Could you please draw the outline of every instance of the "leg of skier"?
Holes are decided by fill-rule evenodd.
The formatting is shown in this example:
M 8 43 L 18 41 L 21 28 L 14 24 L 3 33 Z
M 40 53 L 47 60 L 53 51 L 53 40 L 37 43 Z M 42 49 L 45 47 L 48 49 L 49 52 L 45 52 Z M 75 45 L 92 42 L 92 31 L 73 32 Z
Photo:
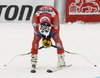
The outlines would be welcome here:
M 64 51 L 60 50 L 63 49 L 64 49 L 62 43 L 62 42 L 59 36 L 59 30 L 56 34 L 55 36 L 54 34 L 53 40 L 55 41 L 56 47 L 58 47 L 62 49 L 57 49 L 58 56 L 58 60 L 57 67 L 61 67 L 65 66 L 65 56 Z
M 37 58 L 38 54 L 38 51 L 32 52 L 33 51 L 37 49 L 38 49 L 39 45 L 39 42 L 41 38 L 35 34 L 34 33 L 34 38 L 32 43 L 32 47 L 31 51 L 32 53 L 31 58 L 32 56 L 31 60 L 32 68 L 36 68 L 37 62 L 38 56 Z

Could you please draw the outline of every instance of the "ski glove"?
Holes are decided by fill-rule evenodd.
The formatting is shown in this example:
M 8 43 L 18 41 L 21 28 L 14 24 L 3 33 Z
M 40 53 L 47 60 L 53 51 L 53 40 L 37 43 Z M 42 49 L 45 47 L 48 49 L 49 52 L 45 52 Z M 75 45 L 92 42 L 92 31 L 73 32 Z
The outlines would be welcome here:
M 47 48 L 51 47 L 51 43 L 50 39 L 46 38 L 44 39 L 43 40 L 43 46 Z

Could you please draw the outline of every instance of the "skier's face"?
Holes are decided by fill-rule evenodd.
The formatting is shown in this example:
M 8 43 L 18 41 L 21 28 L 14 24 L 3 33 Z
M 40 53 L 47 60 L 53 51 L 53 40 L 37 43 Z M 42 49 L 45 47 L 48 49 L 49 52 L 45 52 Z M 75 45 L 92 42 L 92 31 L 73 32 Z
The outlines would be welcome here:
M 40 33 L 46 36 L 48 36 L 50 32 L 51 28 L 51 26 L 41 25 L 40 24 L 39 29 Z

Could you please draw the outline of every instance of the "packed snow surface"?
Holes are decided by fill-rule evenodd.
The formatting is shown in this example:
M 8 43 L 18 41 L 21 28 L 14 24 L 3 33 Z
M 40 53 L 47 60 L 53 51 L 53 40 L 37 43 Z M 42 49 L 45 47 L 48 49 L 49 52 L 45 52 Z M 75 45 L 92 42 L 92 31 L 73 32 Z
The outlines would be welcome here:
M 16 56 L 16 55 L 21 54 L 27 53 L 31 51 L 32 40 L 33 40 L 34 35 L 34 31 L 32 25 L 33 24 L 23 23 L 1 23 L 0 26 L 0 78 L 100 78 L 100 23 L 95 24 L 91 23 L 92 24 L 75 23 L 71 24 L 72 23 L 62 24 L 60 26 L 60 37 L 63 43 L 64 49 L 70 52 L 78 53 L 84 55 L 88 60 L 97 65 L 97 67 L 95 67 L 84 59 L 84 58 L 78 55 L 73 55 L 65 53 L 66 63 L 67 64 L 73 64 L 72 67 L 61 70 L 51 74 L 46 72 L 47 70 L 48 69 L 57 67 L 57 51 L 56 49 L 52 47 L 45 49 L 45 48 L 38 51 L 38 58 L 37 69 L 37 73 L 30 73 L 31 69 L 31 61 L 30 63 L 31 58 L 30 55 L 20 56 L 16 57 L 12 62 L 5 67 L 4 65 L 6 64 Z M 42 42 L 40 40 L 40 46 L 42 46 Z M 54 45 L 54 41 L 52 39 L 52 41 Z

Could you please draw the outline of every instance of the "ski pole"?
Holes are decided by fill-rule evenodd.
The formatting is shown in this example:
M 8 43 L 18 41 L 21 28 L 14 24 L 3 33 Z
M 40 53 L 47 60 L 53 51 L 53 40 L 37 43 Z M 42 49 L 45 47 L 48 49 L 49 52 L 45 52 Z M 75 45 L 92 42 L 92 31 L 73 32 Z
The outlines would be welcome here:
M 27 55 L 31 54 L 31 53 L 41 49 L 45 47 L 43 46 L 42 46 L 37 49 L 31 52 L 24 54 L 20 54 L 16 55 L 13 59 L 3 66 L 6 66 L 10 64 L 16 57 L 21 56 Z
M 95 66 L 93 67 L 97 67 L 97 65 L 96 65 L 91 62 L 84 56 L 82 54 L 70 52 L 62 49 L 53 45 L 50 45 L 53 47 L 61 50 L 69 54 L 78 55 L 80 55 L 81 56 L 91 64 Z

